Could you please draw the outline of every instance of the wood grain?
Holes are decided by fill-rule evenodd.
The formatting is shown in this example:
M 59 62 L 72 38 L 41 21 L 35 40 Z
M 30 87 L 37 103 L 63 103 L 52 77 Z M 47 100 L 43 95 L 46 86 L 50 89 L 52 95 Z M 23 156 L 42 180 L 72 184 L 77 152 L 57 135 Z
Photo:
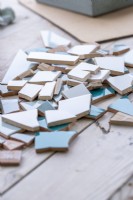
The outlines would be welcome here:
M 79 200 L 84 199 L 99 200 L 106 200 L 130 177 L 133 172 L 133 149 L 131 143 L 130 143 L 133 139 L 132 132 L 132 128 L 118 127 L 112 126 L 110 134 L 104 135 L 100 129 L 94 124 L 82 133 L 79 138 L 73 142 L 70 149 L 71 153 L 61 154 L 59 153 L 54 155 L 51 159 L 47 160 L 47 162 L 43 164 L 23 180 L 10 191 L 5 194 L 5 199 L 9 198 L 15 200 L 20 199 L 28 199 L 29 195 L 34 200 L 46 198 L 48 200 L 55 199 L 71 200 L 75 199 Z M 46 186 L 41 190 L 39 189 L 43 186 Z M 14 197 L 13 194 L 17 194 Z M 54 186 L 58 185 L 58 187 Z

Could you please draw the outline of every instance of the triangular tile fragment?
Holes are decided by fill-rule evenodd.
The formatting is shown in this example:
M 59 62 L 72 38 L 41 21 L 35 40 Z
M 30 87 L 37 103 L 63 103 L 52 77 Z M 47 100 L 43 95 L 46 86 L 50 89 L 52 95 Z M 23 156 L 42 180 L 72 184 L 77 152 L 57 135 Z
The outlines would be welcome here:
M 130 49 L 127 45 L 119 44 L 115 45 L 114 44 L 113 51 L 113 55 L 120 55 L 125 53 L 129 51 Z
M 1 99 L 1 101 L 2 113 L 5 114 L 16 112 L 20 110 L 18 102 L 18 99 Z
M 76 121 L 76 116 L 72 113 L 68 111 L 64 110 L 49 110 L 45 112 L 46 121 L 49 128 L 50 127 L 63 124 L 72 122 Z
M 110 122 L 111 124 L 122 125 L 122 126 L 125 125 L 129 126 L 133 126 L 133 116 L 128 115 L 120 112 L 118 112 L 111 118 Z
M 6 166 L 10 165 L 8 166 L 13 165 L 19 165 L 21 161 L 22 154 L 20 150 L 8 151 L 10 150 L 6 150 L 4 151 L 0 151 L 0 165 L 8 165 Z
M 12 140 L 6 140 L 3 145 L 4 148 L 8 150 L 14 150 L 21 149 L 24 145 L 24 143 Z
M 124 95 L 132 91 L 133 75 L 129 74 L 127 74 L 123 75 L 114 77 L 109 77 L 107 80 L 108 84 L 116 91 L 120 94 L 123 95 Z
M 62 131 L 58 132 L 39 132 L 36 134 L 35 141 L 35 148 L 37 153 L 39 153 L 52 150 L 53 151 L 64 151 L 68 150 L 69 146 L 69 144 L 72 140 L 73 139 L 77 136 L 77 133 L 74 131 L 69 131 L 67 132 Z
M 62 96 L 67 99 L 80 96 L 88 94 L 90 94 L 89 90 L 83 85 L 85 84 L 80 84 L 67 90 L 65 90 L 62 92 Z
M 25 111 L 14 113 L 3 115 L 2 118 L 3 121 L 10 124 L 21 128 L 27 130 L 31 131 L 35 131 L 39 130 L 39 124 L 37 120 L 38 112 L 35 108 L 34 110 Z
M 133 105 L 130 101 L 127 96 L 125 96 L 117 100 L 113 103 L 110 105 L 109 104 L 108 110 L 114 113 L 119 112 L 120 112 L 133 116 Z
M 77 116 L 77 118 L 80 118 L 88 114 L 89 114 L 91 102 L 91 94 L 86 94 L 88 95 L 84 95 L 68 99 L 59 101 L 59 110 L 65 110 Z
M 110 87 L 106 87 L 108 88 L 100 88 L 93 90 L 90 91 L 90 92 L 92 95 L 92 102 L 95 103 L 96 103 L 102 100 L 106 99 L 110 97 L 115 96 L 115 91 Z
M 46 48 L 47 47 L 54 48 L 61 45 L 68 46 L 70 45 L 70 41 L 59 35 L 58 35 L 55 33 L 51 31 L 47 30 L 43 31 L 41 31 L 41 34 L 43 42 Z
M 96 64 L 102 69 L 110 70 L 111 74 L 114 75 L 119 75 L 124 74 L 124 66 L 125 68 L 124 63 L 124 59 L 121 57 L 109 56 L 111 57 L 100 57 L 94 58 L 95 64 Z
M 5 138 L 9 138 L 10 135 L 17 132 L 21 132 L 22 130 L 22 129 L 15 126 L 9 124 L 2 121 L 1 114 L 0 116 L 0 135 L 4 137 Z
M 86 116 L 84 117 L 91 119 L 95 119 L 95 120 L 99 118 L 103 115 L 105 115 L 103 114 L 107 111 L 105 109 L 101 108 L 91 105 L 90 113 Z
M 2 84 L 8 84 L 9 81 L 13 80 L 16 76 L 25 71 L 29 69 L 30 69 L 31 65 L 31 64 L 32 63 L 27 61 L 27 57 L 26 53 L 25 53 L 21 50 L 19 50 L 10 66 L 9 67 L 9 68 L 4 77 L 2 81 Z

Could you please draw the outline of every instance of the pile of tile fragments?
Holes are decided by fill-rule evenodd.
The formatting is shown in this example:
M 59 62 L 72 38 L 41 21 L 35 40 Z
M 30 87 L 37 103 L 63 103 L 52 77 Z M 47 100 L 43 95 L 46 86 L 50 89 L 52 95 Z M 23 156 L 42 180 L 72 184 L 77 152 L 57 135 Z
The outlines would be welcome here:
M 0 102 L 1 113 L 0 118 L 0 165 L 16 165 L 21 163 L 21 150 L 34 143 L 36 152 L 38 153 L 48 151 L 66 151 L 69 147 L 69 143 L 79 134 L 72 129 L 73 126 L 77 120 L 84 117 L 86 118 L 95 120 L 101 117 L 107 110 L 95 106 L 96 103 L 116 95 L 116 92 L 122 96 L 108 107 L 108 111 L 115 113 L 110 121 L 111 124 L 126 125 L 133 125 L 133 106 L 127 95 L 132 92 L 132 88 L 133 76 L 126 67 L 133 67 L 133 52 L 127 45 L 115 45 L 111 52 L 107 50 L 100 49 L 100 45 L 96 43 L 84 44 L 71 47 L 70 41 L 50 31 L 42 31 L 41 34 L 45 48 L 32 49 L 25 52 L 21 50 L 18 52 L 3 79 L 0 86 L 0 93 L 1 97 Z

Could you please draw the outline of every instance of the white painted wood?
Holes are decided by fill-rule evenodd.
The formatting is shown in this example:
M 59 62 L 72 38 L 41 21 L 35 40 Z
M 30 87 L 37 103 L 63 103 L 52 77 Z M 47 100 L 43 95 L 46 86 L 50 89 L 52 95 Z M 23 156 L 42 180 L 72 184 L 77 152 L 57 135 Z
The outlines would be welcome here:
M 41 31 L 41 35 L 43 42 L 46 48 L 47 47 L 54 48 L 61 45 L 68 46 L 71 44 L 70 40 L 66 39 L 63 37 L 53 32 L 48 30 L 43 30 L 45 31 Z
M 131 144 L 130 146 L 130 139 L 132 136 L 132 128 L 126 127 L 119 128 L 121 127 L 112 126 L 110 134 L 104 135 L 97 125 L 92 125 L 83 132 L 80 137 L 74 140 L 72 146 L 70 146 L 70 152 L 65 154 L 59 153 L 40 166 L 39 168 L 35 170 L 28 176 L 15 186 L 10 191 L 5 194 L 4 198 L 12 200 L 21 200 L 29 198 L 32 195 L 33 200 L 43 199 L 45 197 L 49 200 L 53 199 L 57 200 L 61 199 L 66 200 L 72 200 L 74 199 L 79 200 L 83 199 L 98 200 L 107 200 L 120 186 L 126 182 L 128 178 L 132 175 L 133 171 L 133 149 Z M 62 184 L 62 177 L 67 178 Z M 52 177 L 52 181 L 49 181 L 49 177 Z M 40 190 L 43 184 L 45 187 Z M 60 185 L 60 187 L 55 187 L 55 185 Z
M 38 52 L 32 52 L 28 55 L 27 60 L 29 61 L 38 62 L 42 62 L 50 64 L 59 64 L 74 65 L 78 62 L 79 58 L 78 56 L 67 55 L 59 54 L 50 53 Z
M 43 86 L 42 85 L 32 84 L 27 83 L 19 92 L 18 95 L 19 97 L 25 99 L 29 101 L 33 101 L 37 96 L 39 92 L 42 88 Z
M 53 96 L 56 83 L 56 81 L 52 81 L 54 82 L 47 82 L 43 87 L 39 93 L 39 97 L 37 97 L 41 100 L 52 100 Z

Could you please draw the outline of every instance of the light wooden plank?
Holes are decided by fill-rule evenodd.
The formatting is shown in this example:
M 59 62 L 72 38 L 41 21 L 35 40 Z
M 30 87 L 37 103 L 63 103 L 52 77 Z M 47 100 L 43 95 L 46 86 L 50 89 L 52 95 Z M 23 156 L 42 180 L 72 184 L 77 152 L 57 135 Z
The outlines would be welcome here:
M 35 152 L 35 149 L 31 147 L 30 147 L 23 151 L 23 156 L 22 163 L 19 168 L 12 167 L 8 168 L 1 167 L 0 170 L 0 194 L 2 194 L 4 193 L 15 184 L 18 182 L 30 173 L 40 165 L 53 155 L 53 153 L 48 153 L 42 154 L 37 155 Z M 74 130 L 80 133 L 84 130 L 91 124 L 93 123 L 93 120 L 83 119 L 82 119 L 75 123 L 71 130 Z
M 57 154 L 39 167 L 32 174 L 28 176 L 17 185 L 10 191 L 5 194 L 5 199 L 9 198 L 15 200 L 28 199 L 29 196 L 32 196 L 32 200 L 47 198 L 47 200 L 55 199 L 71 200 L 75 199 L 79 200 L 84 199 L 99 200 L 107 200 L 126 180 L 130 177 L 133 172 L 133 149 L 131 144 L 130 146 L 130 140 L 132 136 L 132 128 L 124 127 L 120 127 L 112 126 L 111 129 L 110 134 L 106 135 L 103 135 L 101 130 L 94 124 L 84 131 L 78 139 L 74 141 L 70 148 L 71 153 L 61 154 Z M 42 185 L 45 186 L 42 190 Z M 57 185 L 60 187 L 55 187 Z

